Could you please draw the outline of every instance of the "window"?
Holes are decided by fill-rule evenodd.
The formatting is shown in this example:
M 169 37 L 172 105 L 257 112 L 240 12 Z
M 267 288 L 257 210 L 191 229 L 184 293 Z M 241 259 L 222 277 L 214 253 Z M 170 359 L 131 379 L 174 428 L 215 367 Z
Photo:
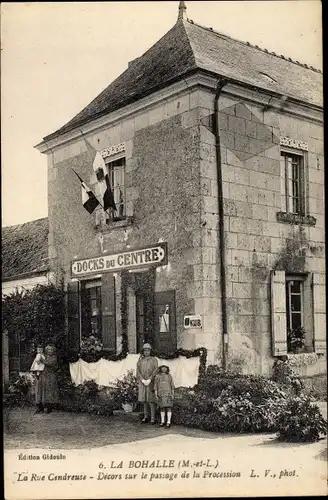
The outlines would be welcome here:
M 303 326 L 303 291 L 304 283 L 303 279 L 297 276 L 286 276 L 286 301 L 287 323 L 287 330 L 292 330 Z
M 291 353 L 308 352 L 324 353 L 326 349 L 325 330 L 325 295 L 324 274 L 315 272 L 309 273 L 289 274 L 282 270 L 271 271 L 271 319 L 273 356 L 281 356 Z
M 286 320 L 287 332 L 295 332 L 300 331 L 301 328 L 304 328 L 304 319 L 303 315 L 304 309 L 304 278 L 299 276 L 286 276 Z M 287 348 L 288 352 L 293 352 L 293 346 L 291 340 L 291 336 L 287 334 Z
M 101 294 L 101 282 L 97 280 L 98 281 L 88 281 L 84 283 L 81 292 L 81 307 L 82 329 L 82 335 L 83 337 L 91 335 L 101 338 L 102 332 L 102 317 Z
M 124 182 L 125 164 L 125 158 L 121 158 L 111 162 L 106 163 L 108 170 L 111 187 L 113 194 L 115 203 L 117 210 L 113 212 L 113 219 L 122 219 L 125 215 L 125 186 Z
M 281 165 L 282 187 L 282 209 L 288 213 L 301 215 L 305 215 L 305 193 L 304 170 L 304 159 L 303 155 L 282 151 L 281 154 Z

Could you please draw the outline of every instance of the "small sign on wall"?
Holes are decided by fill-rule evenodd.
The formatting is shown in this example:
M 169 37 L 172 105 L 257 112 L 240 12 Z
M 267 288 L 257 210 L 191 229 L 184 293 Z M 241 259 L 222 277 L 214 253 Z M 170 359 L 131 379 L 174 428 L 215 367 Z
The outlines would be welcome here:
M 191 329 L 195 328 L 200 329 L 202 328 L 202 316 L 200 315 L 185 315 L 184 318 L 184 328 L 187 329 Z

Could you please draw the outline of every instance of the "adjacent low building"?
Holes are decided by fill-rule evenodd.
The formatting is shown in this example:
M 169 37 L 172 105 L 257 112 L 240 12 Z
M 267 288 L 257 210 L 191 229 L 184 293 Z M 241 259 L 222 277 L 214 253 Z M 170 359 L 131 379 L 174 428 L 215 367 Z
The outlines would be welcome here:
M 17 225 L 9 226 L 2 228 L 2 297 L 17 292 L 21 292 L 35 287 L 36 285 L 49 283 L 51 274 L 48 262 L 48 218 L 42 218 Z M 4 379 L 8 379 L 9 372 L 18 372 L 20 369 L 20 343 L 19 338 L 9 338 L 5 335 L 3 346 Z
M 68 293 L 68 334 L 72 346 L 77 346 L 81 338 L 92 333 L 101 337 L 108 352 L 119 352 L 126 334 L 130 352 L 138 352 L 144 340 L 150 340 L 158 351 L 170 352 L 180 347 L 187 349 L 207 347 L 209 362 L 242 362 L 244 371 L 268 375 L 275 359 L 284 355 L 303 360 L 300 370 L 303 376 L 321 375 L 325 370 L 325 262 L 322 74 L 319 70 L 219 33 L 186 19 L 185 6 L 181 1 L 177 23 L 153 47 L 128 65 L 127 69 L 82 111 L 59 130 L 44 138 L 37 148 L 48 157 L 49 260 L 52 269 L 62 268 Z M 87 183 L 100 201 L 99 183 L 93 169 L 93 158 L 97 150 L 105 163 L 117 209 L 105 212 L 100 206 L 91 216 L 81 205 L 80 183 L 72 169 Z M 296 354 L 287 331 L 298 331 L 304 326 L 305 336 L 301 354 Z

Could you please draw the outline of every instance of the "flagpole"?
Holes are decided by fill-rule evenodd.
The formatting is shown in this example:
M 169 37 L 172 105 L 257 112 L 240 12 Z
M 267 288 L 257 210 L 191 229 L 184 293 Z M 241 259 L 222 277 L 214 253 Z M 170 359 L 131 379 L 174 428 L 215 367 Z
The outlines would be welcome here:
M 111 213 L 110 215 L 109 210 L 110 207 L 106 210 L 103 205 L 99 202 L 99 205 L 102 207 L 105 213 L 106 214 L 110 217 L 111 217 Z M 87 143 L 87 140 L 82 130 L 83 129 L 79 129 L 82 136 L 85 142 Z M 95 149 L 94 147 L 95 151 L 98 151 Z M 96 199 L 99 201 L 98 198 Z
M 84 183 L 83 179 L 78 175 L 80 174 L 76 174 L 78 173 L 71 167 L 71 168 L 76 175 L 82 184 L 83 183 Z M 93 194 L 97 200 L 101 208 L 103 208 L 103 209 L 105 212 L 106 214 L 106 211 L 103 205 L 99 202 L 98 198 L 94 195 L 94 192 Z

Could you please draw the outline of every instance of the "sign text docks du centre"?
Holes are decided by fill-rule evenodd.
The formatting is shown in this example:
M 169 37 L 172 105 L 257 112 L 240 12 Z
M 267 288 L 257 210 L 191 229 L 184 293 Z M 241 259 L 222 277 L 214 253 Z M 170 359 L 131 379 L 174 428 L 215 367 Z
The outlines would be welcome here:
M 71 261 L 71 276 L 76 278 L 76 277 L 88 275 L 101 272 L 116 272 L 122 270 L 132 269 L 153 266 L 161 266 L 167 264 L 167 242 L 162 242 L 142 249 L 129 250 L 115 254 L 107 255 L 102 255 L 97 257 Z

